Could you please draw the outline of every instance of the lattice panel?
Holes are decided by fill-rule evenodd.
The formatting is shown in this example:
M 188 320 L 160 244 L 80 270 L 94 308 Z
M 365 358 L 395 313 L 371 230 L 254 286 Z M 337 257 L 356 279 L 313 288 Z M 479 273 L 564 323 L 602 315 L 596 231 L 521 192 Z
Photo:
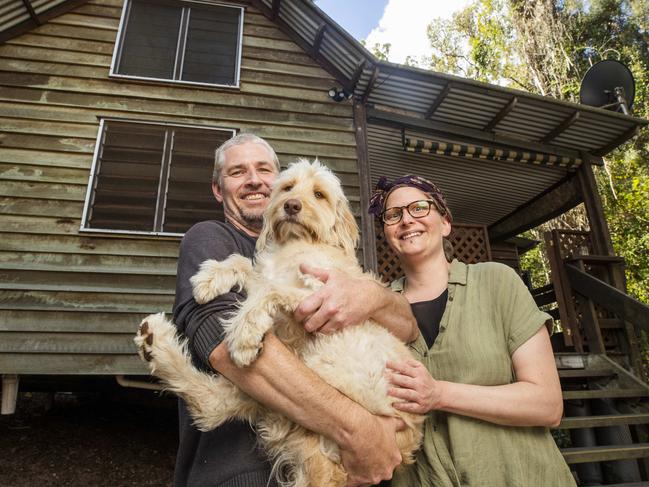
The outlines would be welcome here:
M 453 228 L 448 240 L 452 244 L 453 248 L 452 258 L 468 264 L 491 261 L 491 254 L 486 227 L 466 224 L 458 224 L 454 223 Z M 382 227 L 375 223 L 375 227 L 377 238 L 377 269 L 378 273 L 384 281 L 389 282 L 403 276 L 403 274 L 398 259 L 390 248 L 383 234 Z
M 594 253 L 590 236 L 590 232 L 577 230 L 556 230 L 559 237 L 559 250 L 561 259 L 564 259 L 572 257 L 576 255 L 586 255 Z

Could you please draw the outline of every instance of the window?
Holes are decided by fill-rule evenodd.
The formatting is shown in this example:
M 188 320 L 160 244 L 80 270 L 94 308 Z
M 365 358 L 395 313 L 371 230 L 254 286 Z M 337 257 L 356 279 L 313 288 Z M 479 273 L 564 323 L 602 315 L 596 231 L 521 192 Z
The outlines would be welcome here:
M 120 32 L 111 69 L 111 75 L 223 86 L 238 86 L 243 18 L 243 8 L 205 3 L 156 0 L 129 0 L 125 5 L 120 26 Z
M 215 149 L 234 134 L 233 130 L 201 128 L 167 124 L 163 125 L 151 123 L 102 120 L 98 139 L 95 159 L 91 173 L 84 212 L 82 230 L 93 230 L 181 234 L 198 221 L 222 218 L 222 210 L 211 192 L 211 181 Z

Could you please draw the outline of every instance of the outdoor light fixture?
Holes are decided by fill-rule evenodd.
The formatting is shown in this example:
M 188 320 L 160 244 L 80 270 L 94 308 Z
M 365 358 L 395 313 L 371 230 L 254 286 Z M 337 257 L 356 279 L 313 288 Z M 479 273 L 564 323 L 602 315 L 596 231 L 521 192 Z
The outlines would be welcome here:
M 345 89 L 339 89 L 333 86 L 328 92 L 329 97 L 336 102 L 340 102 L 349 99 L 353 94 L 353 92 L 350 92 Z

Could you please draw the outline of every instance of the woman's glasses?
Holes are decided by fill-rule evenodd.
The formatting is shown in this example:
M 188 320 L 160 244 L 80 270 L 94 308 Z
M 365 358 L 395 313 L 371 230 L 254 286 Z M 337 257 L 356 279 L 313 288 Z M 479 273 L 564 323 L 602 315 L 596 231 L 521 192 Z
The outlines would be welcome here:
M 387 225 L 394 225 L 400 222 L 403 216 L 404 209 L 406 209 L 413 218 L 422 218 L 426 216 L 430 213 L 430 209 L 432 205 L 435 205 L 435 202 L 431 200 L 418 200 L 404 206 L 398 207 L 392 207 L 385 210 L 381 215 L 382 221 Z

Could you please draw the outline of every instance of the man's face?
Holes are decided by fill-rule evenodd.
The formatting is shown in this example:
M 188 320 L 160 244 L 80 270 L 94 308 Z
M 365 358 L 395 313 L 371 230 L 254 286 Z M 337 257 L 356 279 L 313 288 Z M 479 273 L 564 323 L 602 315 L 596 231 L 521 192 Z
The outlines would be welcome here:
M 225 216 L 228 221 L 241 230 L 252 236 L 258 236 L 263 224 L 263 213 L 268 205 L 272 185 L 278 174 L 277 170 L 270 153 L 263 145 L 256 143 L 246 143 L 230 147 L 225 152 L 225 162 L 220 175 L 220 184 L 212 183 L 213 193 L 218 201 L 223 203 Z

